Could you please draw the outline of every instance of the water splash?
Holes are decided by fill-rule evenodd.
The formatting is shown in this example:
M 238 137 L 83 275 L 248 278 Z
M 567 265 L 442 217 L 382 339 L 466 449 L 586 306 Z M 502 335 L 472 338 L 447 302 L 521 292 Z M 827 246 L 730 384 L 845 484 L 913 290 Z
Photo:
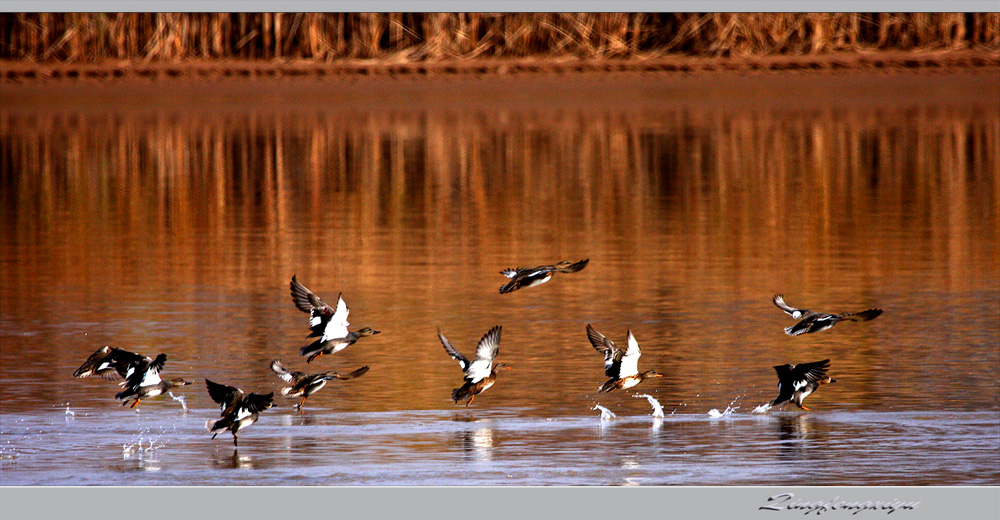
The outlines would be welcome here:
M 170 392 L 168 390 L 168 395 L 174 400 L 180 402 L 182 406 L 182 411 L 186 412 L 189 410 L 188 409 L 186 405 L 185 396 L 176 396 Z
M 766 403 L 759 406 L 758 406 L 751 411 L 751 413 L 756 414 L 761 414 L 765 413 L 770 410 L 771 406 L 771 404 L 770 403 Z
M 123 444 L 122 451 L 124 460 L 128 460 L 137 457 L 140 462 L 145 461 L 155 461 L 156 450 L 165 446 L 165 443 L 159 442 L 159 438 L 148 434 L 148 431 L 141 431 L 135 441 Z M 144 445 L 144 441 L 148 442 L 148 446 Z
M 663 418 L 664 414 L 663 409 L 659 402 L 653 397 L 647 394 L 642 394 L 638 395 L 634 395 L 634 397 L 639 398 L 646 398 L 649 403 L 652 407 L 652 412 L 651 416 L 655 418 Z
M 66 402 L 66 408 L 64 414 L 66 416 L 66 420 L 68 421 L 75 418 L 75 412 L 70 409 L 70 403 Z
M 724 417 L 732 415 L 732 413 L 740 409 L 740 405 L 735 405 L 741 396 L 739 396 L 732 401 L 731 401 L 724 411 L 720 412 L 716 409 L 713 409 L 708 412 L 708 415 L 714 418 Z
M 600 417 L 601 421 L 608 421 L 615 418 L 615 414 L 608 409 L 598 404 L 596 404 L 591 410 L 601 410 L 601 415 Z

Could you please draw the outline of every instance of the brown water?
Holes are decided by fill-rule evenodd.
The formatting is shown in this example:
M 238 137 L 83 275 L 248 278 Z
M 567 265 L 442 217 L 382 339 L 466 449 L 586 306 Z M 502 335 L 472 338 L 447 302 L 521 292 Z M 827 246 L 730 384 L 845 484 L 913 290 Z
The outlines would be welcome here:
M 683 78 L 646 75 L 399 81 L 101 85 L 59 85 L 40 90 L 7 84 L 0 116 L 2 183 L 0 286 L 0 464 L 5 484 L 1000 484 L 1000 102 L 995 95 L 1000 76 L 989 74 L 788 76 Z M 383 333 L 308 365 L 310 371 L 372 368 L 362 379 L 334 382 L 310 398 L 300 416 L 283 397 L 243 434 L 238 454 L 225 434 L 212 441 L 203 424 L 218 413 L 204 389 L 204 378 L 267 392 L 281 388 L 267 363 L 278 356 L 292 369 L 305 370 L 306 316 L 292 306 L 287 284 L 293 275 L 330 303 L 342 292 L 353 329 L 371 325 Z M 155 398 L 132 410 L 117 406 L 114 383 L 70 376 L 87 355 L 105 344 L 169 358 L 163 375 L 196 381 L 174 392 L 186 402 Z M 436 339 L 437 327 L 468 355 L 486 329 L 503 325 L 500 360 L 513 366 L 467 410 L 447 399 L 462 375 Z M 638 366 L 665 374 L 627 392 L 599 394 L 603 358 L 586 341 L 587 322 L 621 345 L 630 328 L 644 349 Z M 807 399 L 812 412 L 750 412 L 777 395 L 773 365 L 828 359 L 836 380 Z M 781 329 L 795 323 L 769 301 L 779 291 L 794 306 L 831 312 L 885 309 L 874 322 L 840 324 L 822 333 L 790 338 Z M 586 270 L 500 296 L 502 268 L 591 258 Z M 653 419 L 648 401 L 633 394 L 651 394 L 668 416 Z M 598 403 L 619 417 L 601 422 Z

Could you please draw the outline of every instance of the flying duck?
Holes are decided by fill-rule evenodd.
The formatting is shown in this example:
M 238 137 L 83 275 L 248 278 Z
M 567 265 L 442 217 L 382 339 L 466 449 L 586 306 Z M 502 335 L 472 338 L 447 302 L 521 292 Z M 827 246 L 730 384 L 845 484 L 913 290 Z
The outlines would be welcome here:
M 349 324 L 347 320 L 349 310 L 339 294 L 336 310 L 326 304 L 297 280 L 294 274 L 291 283 L 291 296 L 298 309 L 310 314 L 310 328 L 312 332 L 306 338 L 319 337 L 316 341 L 300 349 L 300 355 L 307 356 L 307 363 L 324 354 L 331 354 L 339 351 L 355 343 L 359 338 L 381 333 L 368 327 L 350 333 L 347 328 Z
M 569 273 L 580 271 L 589 264 L 589 258 L 575 263 L 567 261 L 563 261 L 553 265 L 540 266 L 529 268 L 520 268 L 506 269 L 500 272 L 511 280 L 499 289 L 500 294 L 506 294 L 522 288 L 535 286 L 547 282 L 551 277 L 554 272 Z
M 797 324 L 784 328 L 785 333 L 792 336 L 823 331 L 829 329 L 840 320 L 859 321 L 867 321 L 875 318 L 882 314 L 883 310 L 875 308 L 856 313 L 829 314 L 794 308 L 786 304 L 781 294 L 776 294 L 773 298 L 774 304 L 794 319 L 800 320 Z
M 115 396 L 125 406 L 130 400 L 134 400 L 131 407 L 135 407 L 142 399 L 162 395 L 174 387 L 186 385 L 190 383 L 182 379 L 162 380 L 159 375 L 167 358 L 166 354 L 162 353 L 153 360 L 146 358 L 139 362 L 121 385 L 124 389 Z
M 494 359 L 498 355 L 501 336 L 501 326 L 495 326 L 484 335 L 477 346 L 475 359 L 471 362 L 455 348 L 438 329 L 438 335 L 447 353 L 458 362 L 465 375 L 463 386 L 452 391 L 451 398 L 455 402 L 466 400 L 466 407 L 472 403 L 477 395 L 488 389 L 495 383 L 498 370 L 512 368 L 503 363 L 493 364 Z
M 774 367 L 779 379 L 778 389 L 780 394 L 770 403 L 771 407 L 780 406 L 792 401 L 801 409 L 809 411 L 810 409 L 802 405 L 803 400 L 821 385 L 835 382 L 837 381 L 827 376 L 830 359 L 808 363 L 778 365 Z
M 640 347 L 630 330 L 627 331 L 627 338 L 628 348 L 624 351 L 617 347 L 615 343 L 605 337 L 588 324 L 586 327 L 588 338 L 595 349 L 604 354 L 605 375 L 611 378 L 599 388 L 599 392 L 604 393 L 620 389 L 627 389 L 637 385 L 647 378 L 663 377 L 653 369 L 639 374 L 637 366 L 638 360 L 641 355 Z
M 256 422 L 260 413 L 272 406 L 273 392 L 265 394 L 252 393 L 246 394 L 238 388 L 217 383 L 206 379 L 206 384 L 210 397 L 222 408 L 221 419 L 214 421 L 210 420 L 206 422 L 206 427 L 209 432 L 213 432 L 212 440 L 221 432 L 227 430 L 231 431 L 234 439 L 234 446 L 238 446 L 238 432 Z
M 72 375 L 76 378 L 85 378 L 94 375 L 111 380 L 120 378 L 127 379 L 141 362 L 152 363 L 152 358 L 114 347 L 104 346 L 95 351 Z
M 364 366 L 347 374 L 340 374 L 334 371 L 308 375 L 302 372 L 287 370 L 277 358 L 270 365 L 272 370 L 283 380 L 293 385 L 282 389 L 280 393 L 290 398 L 301 397 L 301 402 L 296 406 L 300 413 L 307 397 L 315 393 L 325 386 L 327 382 L 336 379 L 346 380 L 359 377 L 368 371 L 370 367 Z

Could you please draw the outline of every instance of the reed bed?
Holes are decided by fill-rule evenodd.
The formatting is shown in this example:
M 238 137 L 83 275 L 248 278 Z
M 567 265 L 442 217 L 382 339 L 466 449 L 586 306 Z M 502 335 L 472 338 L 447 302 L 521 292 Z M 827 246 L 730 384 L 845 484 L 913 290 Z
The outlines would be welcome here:
M 375 60 L 406 62 L 485 58 L 518 58 L 641 59 L 671 55 L 694 56 L 742 56 L 793 55 L 884 50 L 979 49 L 1000 50 L 1000 13 L 506 13 L 500 14 L 478 13 L 24 13 L 0 15 L 0 59 L 51 63 L 92 62 L 108 60 L 164 61 L 199 60 L 298 60 L 316 62 L 344 60 Z

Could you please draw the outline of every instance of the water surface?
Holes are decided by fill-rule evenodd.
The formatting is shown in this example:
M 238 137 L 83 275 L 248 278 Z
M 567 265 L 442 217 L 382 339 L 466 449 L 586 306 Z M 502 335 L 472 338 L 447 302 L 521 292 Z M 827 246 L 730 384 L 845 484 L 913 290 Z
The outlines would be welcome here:
M 0 113 L 2 184 L 0 286 L 0 460 L 5 484 L 869 484 L 999 484 L 1000 476 L 1000 102 L 988 91 L 996 76 L 940 75 L 746 78 L 697 81 L 649 75 L 537 79 L 255 83 L 121 87 L 89 85 L 31 93 L 13 88 Z M 307 366 L 310 371 L 372 368 L 362 379 L 332 382 L 296 413 L 283 397 L 242 435 L 238 453 L 225 433 L 212 441 L 203 424 L 218 413 L 203 387 L 205 377 L 256 392 L 281 389 L 268 363 L 278 357 L 292 370 L 305 370 L 306 318 L 290 302 L 288 283 L 292 275 L 329 302 L 342 293 L 354 328 L 370 326 L 384 332 Z M 114 401 L 115 383 L 70 377 L 73 369 L 103 344 L 170 357 L 162 374 L 196 382 L 178 390 L 188 409 L 166 396 L 127 410 Z M 438 326 L 467 355 L 490 326 L 503 325 L 500 359 L 515 367 L 466 410 L 447 399 L 462 375 L 436 339 Z M 585 338 L 588 323 L 621 345 L 629 328 L 643 347 L 640 366 L 666 375 L 627 392 L 598 395 L 603 361 Z M 808 398 L 812 412 L 749 413 L 776 395 L 774 365 L 830 358 L 836 382 Z M 791 305 L 833 313 L 882 307 L 882 317 L 796 338 L 781 331 L 793 322 L 769 301 L 779 291 Z M 590 266 L 540 286 L 500 296 L 501 269 L 586 258 Z M 666 417 L 655 419 L 643 392 L 662 403 Z M 601 422 L 598 403 L 618 416 Z

